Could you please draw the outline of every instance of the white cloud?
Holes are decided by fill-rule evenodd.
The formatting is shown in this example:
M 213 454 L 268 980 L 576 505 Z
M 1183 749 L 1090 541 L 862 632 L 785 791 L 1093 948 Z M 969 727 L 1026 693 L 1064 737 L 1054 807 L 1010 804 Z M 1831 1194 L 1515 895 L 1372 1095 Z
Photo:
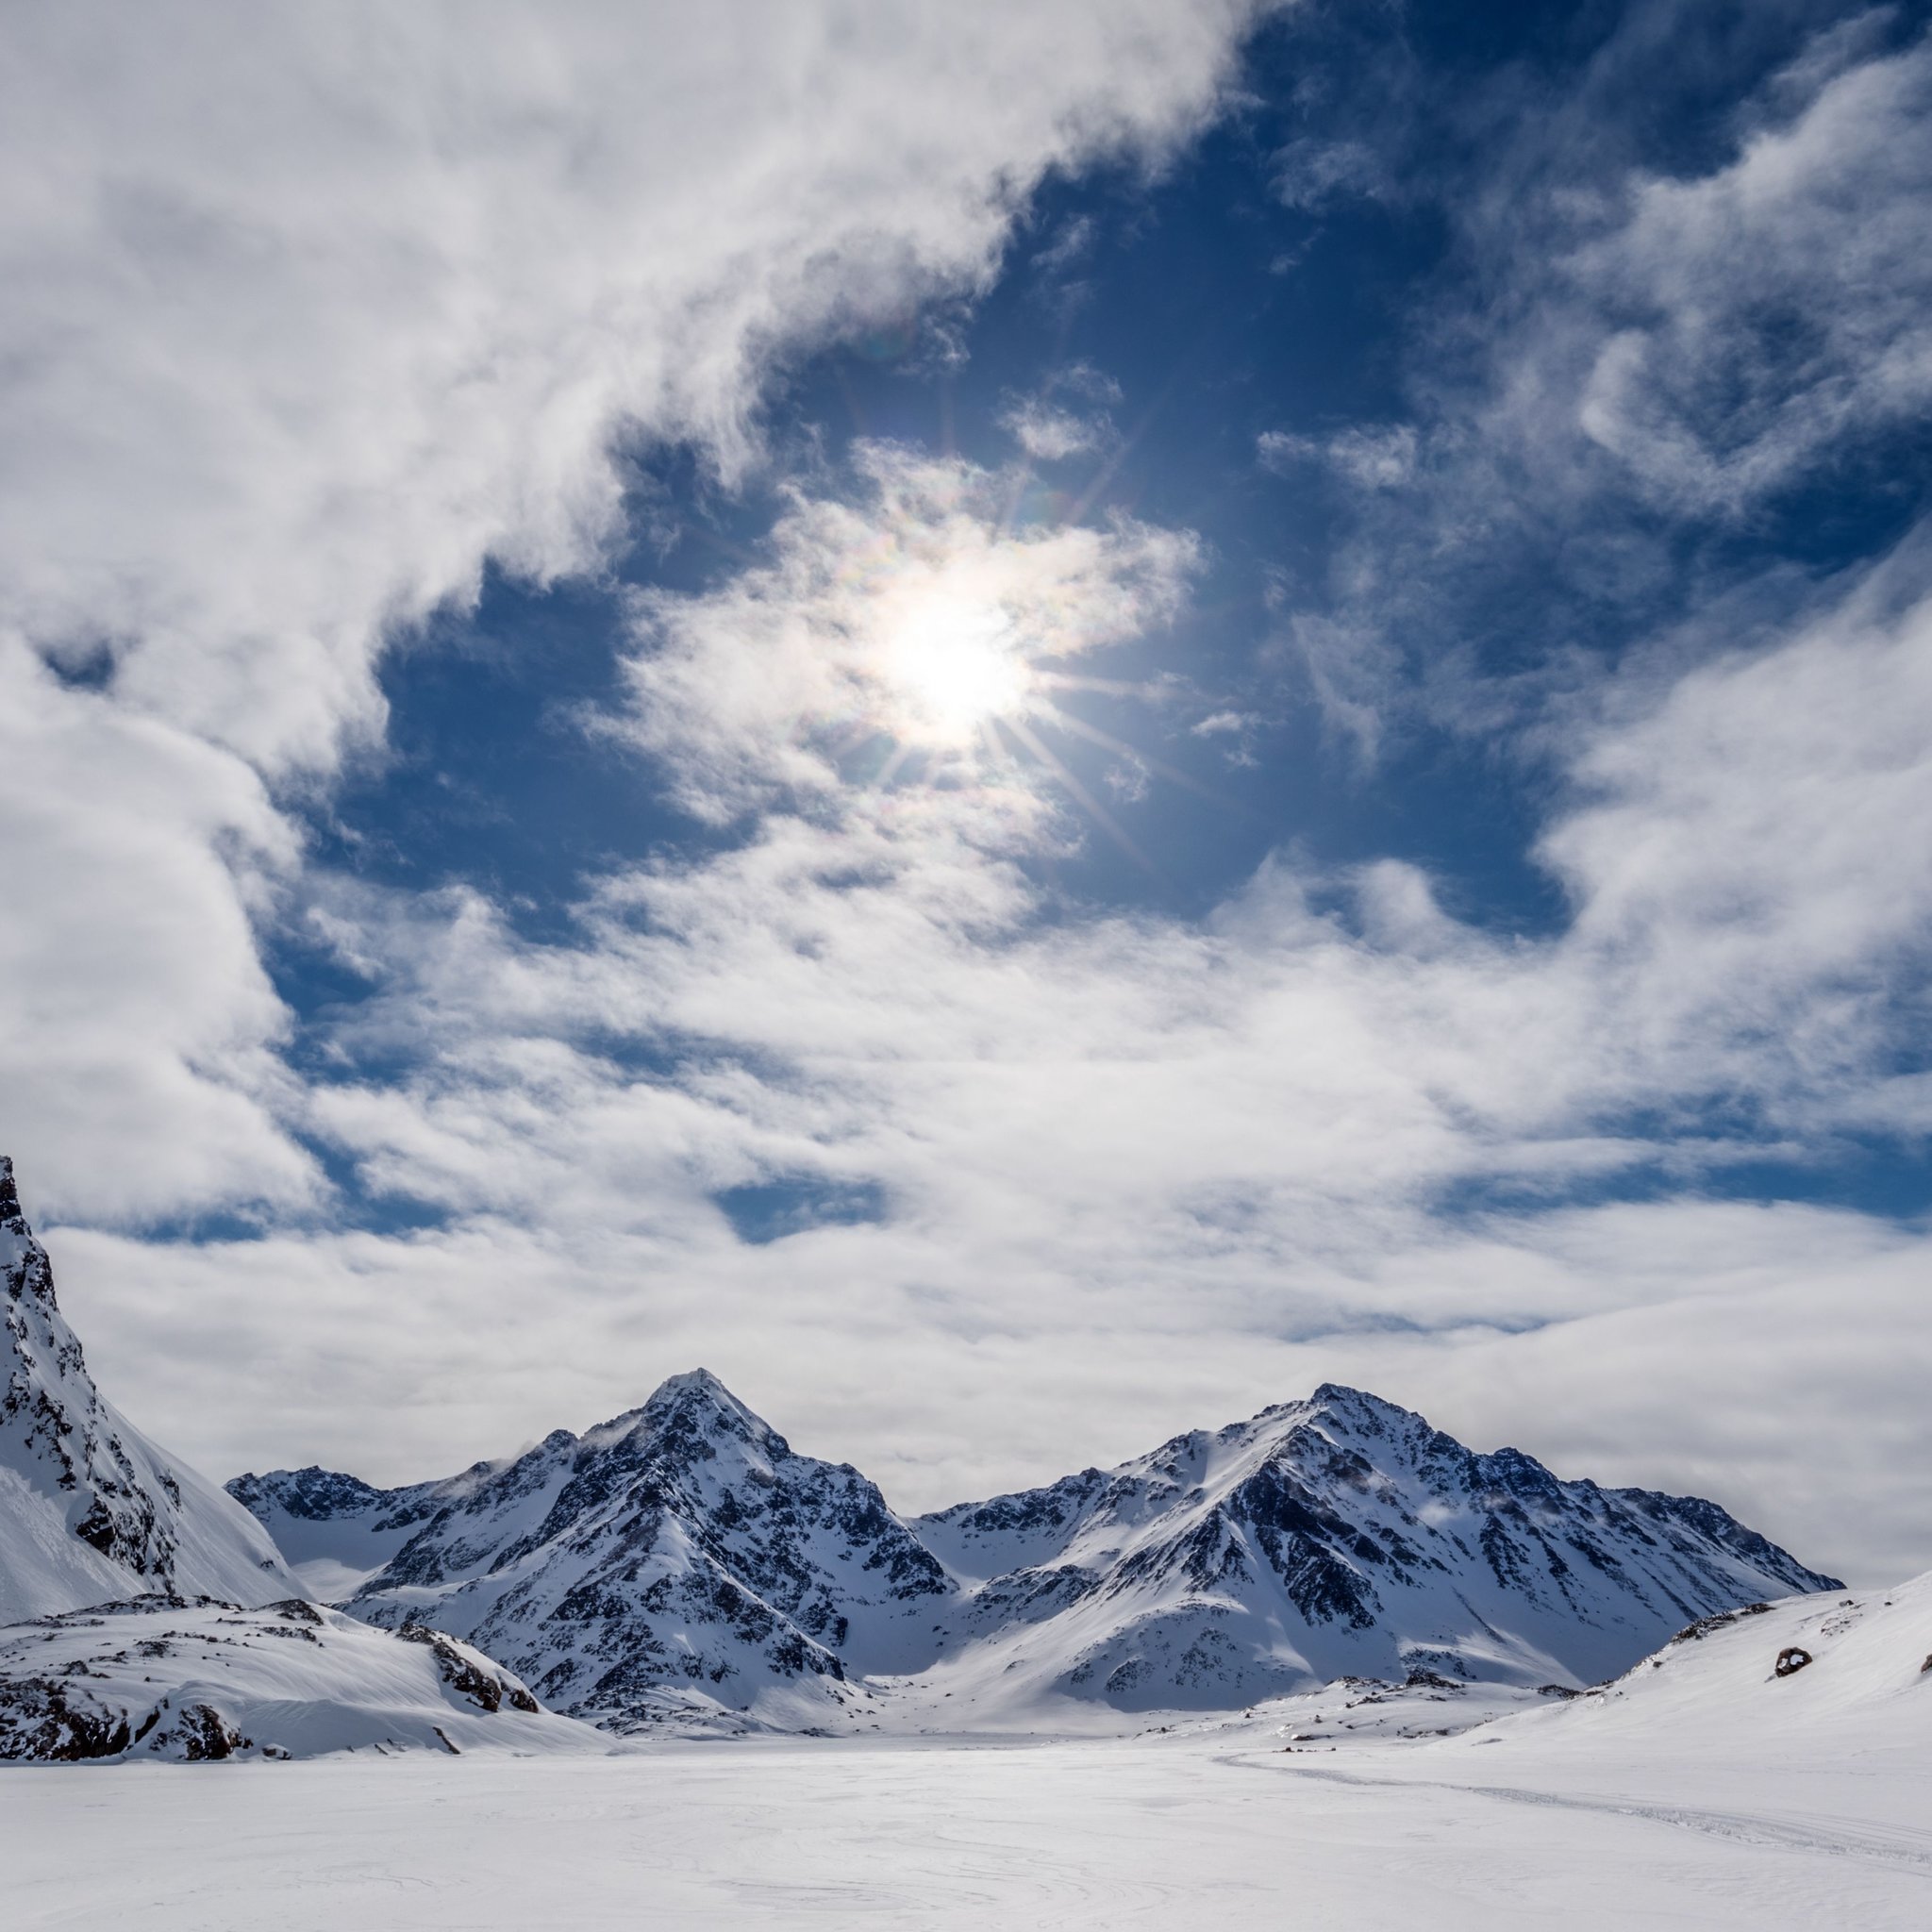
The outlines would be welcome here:
M 538 581 L 594 568 L 622 519 L 622 448 L 689 438 L 728 473 L 754 455 L 760 385 L 775 353 L 984 285 L 1041 175 L 1108 154 L 1154 162 L 1209 115 L 1250 8 L 1243 0 L 1083 0 L 937 9 L 773 1 L 715 16 L 668 5 L 233 5 L 133 9 L 82 1 L 14 19 L 0 73 L 0 633 L 72 666 L 114 666 L 104 694 L 72 701 L 9 668 L 10 726 L 31 734 L 30 704 L 84 722 L 34 740 L 31 824 L 10 841 L 20 891 L 58 912 L 16 940 L 0 1004 L 37 1022 L 33 1077 L 7 1083 L 0 1127 L 57 1199 L 109 1215 L 299 1192 L 308 1168 L 264 1110 L 283 1014 L 251 952 L 248 920 L 259 849 L 292 850 L 258 784 L 325 783 L 345 745 L 380 738 L 379 653 L 398 628 L 475 591 L 486 559 Z
M 1363 491 L 1396 489 L 1410 481 L 1416 471 L 1418 442 L 1414 426 L 1405 424 L 1350 427 L 1321 438 L 1281 430 L 1263 432 L 1257 440 L 1257 454 L 1263 467 L 1284 474 L 1300 464 L 1324 464 L 1349 483 Z
M 1243 5 L 1091 4 L 922 11 L 770 4 L 703 27 L 686 9 L 575 5 L 332 8 L 210 5 L 166 12 L 74 5 L 24 19 L 11 42 L 4 165 L 16 189 L 1 226 L 1 613 L 35 638 L 124 650 L 121 695 L 271 762 L 325 759 L 341 729 L 377 717 L 369 667 L 384 626 L 471 591 L 485 555 L 540 578 L 586 566 L 616 525 L 620 483 L 608 451 L 625 436 L 693 436 L 729 463 L 744 457 L 762 359 L 772 348 L 985 280 L 1027 192 L 1047 168 L 1113 149 L 1147 153 L 1190 132 L 1212 105 Z
M 1721 158 L 1671 176 L 1633 161 L 1632 100 L 1690 57 L 1673 8 L 1629 8 L 1565 93 L 1530 95 L 1519 73 L 1500 75 L 1468 110 L 1511 135 L 1480 142 L 1474 166 L 1424 176 L 1412 117 L 1395 116 L 1376 136 L 1437 201 L 1457 238 L 1452 262 L 1416 309 L 1399 371 L 1412 446 L 1361 424 L 1341 436 L 1278 430 L 1257 439 L 1263 467 L 1350 484 L 1320 579 L 1298 587 L 1282 623 L 1287 660 L 1307 671 L 1333 727 L 1365 747 L 1416 720 L 1481 741 L 1513 761 L 1539 758 L 1632 641 L 1676 625 L 1679 646 L 1730 651 L 1742 638 L 1725 626 L 1758 573 L 1757 602 L 1790 611 L 1815 595 L 1794 574 L 1769 571 L 1763 550 L 1806 488 L 1897 514 L 1900 440 L 1914 436 L 1932 396 L 1932 286 L 1918 238 L 1932 175 L 1932 40 L 1884 52 L 1896 24 L 1882 8 L 1813 37 L 1717 124 Z M 1739 49 L 1706 50 L 1715 86 Z M 1831 541 L 1858 540 L 1842 517 Z
M 97 693 L 64 688 L 16 638 L 0 640 L 0 824 L 5 824 L 0 959 L 6 1072 L 1 1099 L 11 1146 L 30 1167 L 43 1209 L 132 1218 L 168 1214 L 256 1195 L 299 1202 L 315 1185 L 310 1164 L 283 1136 L 275 1121 L 293 1086 L 275 1053 L 285 1013 L 258 959 L 250 907 L 292 871 L 297 849 L 256 775 L 242 760 L 158 720 L 135 715 Z
M 1107 432 L 1105 424 L 1035 399 L 1028 399 L 1010 408 L 1002 418 L 1002 424 L 1029 457 L 1041 461 L 1060 461 L 1072 456 L 1090 453 L 1101 446 Z
M 1932 268 L 1924 242 L 1924 209 L 1932 195 L 1932 41 L 1834 73 L 1806 60 L 1790 79 L 1821 84 L 1792 120 L 1754 132 L 1731 164 L 1693 179 L 1641 179 L 1631 186 L 1628 219 L 1570 257 L 1566 273 L 1610 325 L 1584 380 L 1577 416 L 1585 434 L 1624 460 L 1645 491 L 1673 502 L 1730 512 L 1793 481 L 1827 451 L 1868 434 L 1920 420 L 1932 397 Z
M 1087 363 L 1076 363 L 1056 372 L 1035 393 L 1008 398 L 998 421 L 1030 458 L 1051 463 L 1105 449 L 1119 441 L 1109 409 L 1122 398 L 1118 385 Z
M 1037 275 L 1050 279 L 1063 278 L 1091 254 L 1096 239 L 1097 225 L 1091 217 L 1083 215 L 1063 223 L 1051 241 L 1031 258 L 1031 267 Z
M 1358 766 L 1365 771 L 1375 764 L 1391 717 L 1401 713 L 1407 697 L 1402 655 L 1377 627 L 1361 620 L 1341 620 L 1312 612 L 1289 609 L 1282 614 L 1280 633 L 1269 655 L 1299 670 L 1331 739 L 1352 745 Z M 1278 608 L 1289 602 L 1285 591 L 1277 585 L 1270 601 Z
M 1893 1101 L 1880 1074 L 1923 1023 L 1915 993 L 1932 953 L 1932 900 L 1922 853 L 1932 817 L 1932 599 L 1924 596 L 1922 542 L 1776 647 L 1718 658 L 1685 674 L 1655 707 L 1601 733 L 1576 758 L 1574 776 L 1592 801 L 1548 831 L 1541 849 L 1578 900 L 1574 940 L 1631 976 L 1631 1025 L 1658 1040 L 1695 1039 L 1709 1054 L 1740 1058 L 1740 1088 L 1802 1114 L 1814 1105 L 1837 1121 L 1882 1126 Z
M 1383 157 L 1368 142 L 1353 140 L 1333 141 L 1305 136 L 1287 144 L 1275 158 L 1275 191 L 1283 202 L 1291 208 L 1317 214 L 1345 200 L 1386 200 L 1393 194 L 1394 186 Z

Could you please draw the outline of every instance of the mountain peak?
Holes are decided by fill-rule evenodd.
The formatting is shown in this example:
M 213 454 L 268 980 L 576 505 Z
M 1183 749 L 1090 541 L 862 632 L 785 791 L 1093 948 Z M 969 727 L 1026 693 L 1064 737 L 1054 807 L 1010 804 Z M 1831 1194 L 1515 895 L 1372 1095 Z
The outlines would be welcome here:
M 739 1429 L 759 1438 L 776 1438 L 769 1424 L 737 1397 L 716 1374 L 705 1368 L 700 1367 L 666 1377 L 647 1399 L 641 1415 L 657 1424 L 675 1413 L 705 1409 L 721 1416 Z
M 1396 1433 L 1431 1429 L 1424 1417 L 1373 1392 L 1332 1381 L 1320 1384 L 1305 1402 L 1285 1404 L 1263 1414 L 1292 1419 L 1297 1424 L 1318 1420 L 1334 1431 L 1381 1440 Z
M 17 1304 L 25 1300 L 39 1308 L 42 1324 L 59 1324 L 58 1331 L 50 1327 L 40 1341 L 76 1368 L 82 1369 L 79 1344 L 60 1321 L 55 1301 L 51 1265 L 44 1247 L 35 1239 L 21 1207 L 11 1157 L 0 1156 L 0 1280 L 4 1280 L 7 1300 Z M 23 1334 L 14 1334 L 16 1354 L 26 1343 Z M 10 1406 L 19 1392 L 17 1386 L 8 1400 Z
M 652 1404 L 672 1401 L 688 1392 L 697 1392 L 736 1404 L 736 1399 L 718 1376 L 707 1368 L 700 1366 L 691 1370 L 672 1374 L 662 1381 L 650 1398 Z
M 1411 1412 L 1372 1392 L 1342 1384 L 1324 1382 L 1316 1388 L 1309 1399 L 1309 1407 L 1384 1415 L 1408 1416 Z
M 700 1367 L 666 1377 L 639 1407 L 629 1409 L 585 1432 L 580 1446 L 597 1454 L 609 1449 L 641 1430 L 661 1438 L 708 1438 L 721 1432 L 759 1447 L 766 1455 L 789 1456 L 789 1444 L 759 1416 L 737 1397 L 714 1373 Z

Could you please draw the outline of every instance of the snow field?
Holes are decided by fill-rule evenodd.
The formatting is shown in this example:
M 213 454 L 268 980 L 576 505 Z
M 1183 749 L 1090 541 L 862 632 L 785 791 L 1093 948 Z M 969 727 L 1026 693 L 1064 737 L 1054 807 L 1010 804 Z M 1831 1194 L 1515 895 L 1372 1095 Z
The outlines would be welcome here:
M 606 1758 L 340 1757 L 291 1764 L 18 1769 L 0 1780 L 0 1843 L 12 1926 L 81 1928 L 135 1921 L 162 1932 L 358 1927 L 482 1932 L 536 1926 L 684 1928 L 787 1926 L 1278 1927 L 1303 1924 L 1477 1932 L 1500 1927 L 1914 1928 L 1932 1920 L 1932 1844 L 1896 1813 L 1932 1817 L 1925 1761 L 1890 1767 L 1881 1817 L 1871 1816 L 1872 1787 L 1848 1764 L 1708 1767 L 1702 1780 L 1625 1760 L 1586 1791 L 1519 1755 L 1506 1784 L 1475 1785 L 1486 1753 L 1455 1760 L 1448 1745 L 1343 1745 L 1331 1754 L 1284 1755 L 1271 1732 L 1241 1739 L 1226 1732 L 997 1748 L 955 1741 L 756 1740 L 655 1744 Z

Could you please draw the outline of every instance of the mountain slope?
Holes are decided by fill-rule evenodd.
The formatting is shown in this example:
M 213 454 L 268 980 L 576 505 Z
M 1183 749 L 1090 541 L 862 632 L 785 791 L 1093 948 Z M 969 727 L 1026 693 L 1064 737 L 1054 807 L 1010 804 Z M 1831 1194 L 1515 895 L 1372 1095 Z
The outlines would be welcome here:
M 1419 1673 L 1507 1685 L 1587 1684 L 1624 1668 L 1690 1620 L 1773 1594 L 1834 1587 L 1709 1503 L 1559 1480 L 1517 1450 L 1478 1456 L 1392 1404 L 1334 1386 L 1222 1430 L 1183 1436 L 1119 1468 L 903 1522 L 858 1471 L 799 1456 L 704 1371 L 671 1378 L 645 1406 L 579 1438 L 560 1431 L 517 1459 L 388 1492 L 321 1469 L 239 1477 L 230 1487 L 317 1579 L 334 1571 L 355 1613 L 391 1625 L 414 1618 L 479 1642 L 561 1707 L 620 1731 L 658 1722 L 748 1721 L 781 1728 L 1034 1724 L 1047 1712 L 1234 1707 L 1350 1674 L 1398 1679 Z
M 424 1483 L 385 1491 L 351 1476 L 311 1465 L 304 1470 L 239 1476 L 226 1485 L 227 1492 L 267 1530 L 287 1564 L 319 1600 L 343 1601 L 382 1570 L 440 1507 L 434 1499 L 440 1491 L 455 1493 L 463 1477 L 445 1483 Z M 488 1465 L 480 1465 L 467 1476 L 481 1478 Z
M 1559 1708 L 1532 1709 L 1489 1727 L 1484 1762 L 1506 1772 L 1514 1760 L 1589 1767 L 1591 1773 L 1662 1760 L 1680 1770 L 1743 1762 L 1780 1768 L 1835 1758 L 1857 1762 L 1865 1780 L 1880 1781 L 1900 1763 L 1924 1764 L 1932 1730 L 1932 1573 L 1888 1590 L 1804 1596 L 1757 1605 L 1689 1626 L 1621 1676 Z M 1809 1660 L 1790 1670 L 1793 1649 Z
M 58 1310 L 49 1257 L 23 1215 L 10 1158 L 0 1157 L 0 1305 L 4 1305 L 6 1338 L 0 1348 L 0 1624 L 154 1591 L 213 1594 L 248 1605 L 290 1596 L 299 1590 L 262 1527 L 225 1494 L 152 1445 L 101 1397 L 89 1373 L 80 1344 Z
M 1281 1406 L 1215 1433 L 1192 1432 L 1111 1472 L 1089 1471 L 1041 1490 L 953 1507 L 910 1524 L 961 1586 L 951 1648 L 975 1656 L 972 1675 L 1009 1697 L 1042 1690 L 1099 1699 L 1124 1709 L 1228 1707 L 1351 1674 L 1400 1679 L 1416 1671 L 1502 1684 L 1588 1683 L 1623 1669 L 1688 1621 L 1770 1594 L 1837 1587 L 1705 1501 L 1559 1480 L 1521 1451 L 1475 1455 L 1410 1412 L 1361 1392 L 1324 1384 L 1307 1402 Z
M 0 1760 L 54 1761 L 304 1757 L 336 1751 L 425 1749 L 457 1755 L 477 1748 L 549 1753 L 600 1753 L 612 1748 L 598 1731 L 541 1710 L 525 1687 L 485 1657 L 442 1636 L 420 1630 L 394 1635 L 295 1598 L 251 1611 L 207 1598 L 153 1595 L 0 1629 Z
M 508 1464 L 480 1465 L 448 1481 L 383 1492 L 319 1470 L 237 1477 L 230 1491 L 278 1529 L 295 1524 L 307 1563 L 384 1564 L 343 1601 L 355 1614 L 384 1624 L 421 1620 L 477 1642 L 522 1673 L 547 1702 L 622 1732 L 669 1718 L 700 1722 L 739 1711 L 790 1729 L 832 1723 L 865 1696 L 848 1681 L 858 1674 L 915 1671 L 935 1654 L 933 1602 L 953 1594 L 945 1575 L 857 1470 L 800 1456 L 706 1371 L 672 1377 L 643 1406 L 577 1438 L 562 1430 Z

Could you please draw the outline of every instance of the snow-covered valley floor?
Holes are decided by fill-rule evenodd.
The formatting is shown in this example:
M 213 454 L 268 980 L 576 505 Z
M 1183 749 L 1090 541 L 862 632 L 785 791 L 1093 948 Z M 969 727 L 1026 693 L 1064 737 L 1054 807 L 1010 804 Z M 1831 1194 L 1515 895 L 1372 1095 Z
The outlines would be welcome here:
M 0 1774 L 0 1856 L 10 1926 L 220 1928 L 908 1926 L 1273 1926 L 1306 1923 L 1413 1928 L 1597 1926 L 1919 1928 L 1932 1923 L 1932 1752 L 1909 1745 L 1780 1763 L 1750 1752 L 1674 1763 L 1623 1748 L 1582 1752 L 1491 1727 L 1444 1741 L 1353 1741 L 1284 1753 L 1273 1711 L 1266 1722 L 1207 1724 L 1167 1737 L 989 1745 L 959 1740 L 668 1742 L 608 1757 L 341 1757 L 288 1764 L 24 1768 Z

